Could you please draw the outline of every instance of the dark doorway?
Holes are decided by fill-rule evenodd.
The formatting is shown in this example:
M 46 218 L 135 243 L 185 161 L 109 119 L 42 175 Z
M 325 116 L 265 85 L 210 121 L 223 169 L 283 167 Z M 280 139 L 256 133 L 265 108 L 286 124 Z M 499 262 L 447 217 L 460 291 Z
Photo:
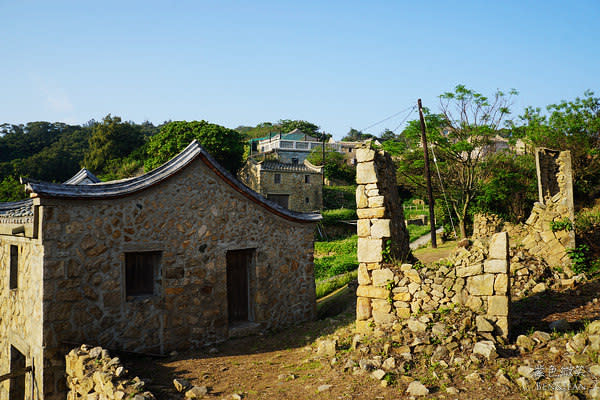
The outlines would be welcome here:
M 18 376 L 11 378 L 10 383 L 9 400 L 25 400 L 25 374 L 26 360 L 25 356 L 14 347 L 12 345 L 10 348 L 10 355 L 11 359 L 10 366 L 10 374 L 18 374 Z
M 249 321 L 249 271 L 254 253 L 254 249 L 245 249 L 243 250 L 235 250 L 227 252 L 227 286 L 228 308 L 229 322 L 236 322 Z
M 282 206 L 282 207 L 289 208 L 289 195 L 283 194 L 267 194 L 267 199 L 272 201 Z

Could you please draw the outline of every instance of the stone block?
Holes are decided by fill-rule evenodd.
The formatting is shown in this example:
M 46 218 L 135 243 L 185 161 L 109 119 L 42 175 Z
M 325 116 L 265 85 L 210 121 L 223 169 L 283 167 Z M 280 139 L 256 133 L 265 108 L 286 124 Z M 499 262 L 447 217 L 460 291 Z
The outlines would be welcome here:
M 496 334 L 506 338 L 510 337 L 509 336 L 509 326 L 508 317 L 506 316 L 500 316 L 496 318 L 495 325 L 495 332 Z
M 482 264 L 473 264 L 475 265 L 470 265 L 466 267 L 458 268 L 456 269 L 456 273 L 457 277 L 467 277 L 477 275 L 482 273 L 483 269 L 483 268 Z
M 506 274 L 499 274 L 495 276 L 494 287 L 494 293 L 498 295 L 506 295 L 508 292 L 508 275 Z
M 555 237 L 554 233 L 551 231 L 543 231 L 545 232 L 541 232 L 540 235 L 542 239 L 545 243 L 552 241 Z
M 368 197 L 368 206 L 372 208 L 377 207 L 383 207 L 384 205 L 384 196 L 375 196 L 371 197 Z
M 385 287 L 389 281 L 393 281 L 394 279 L 394 275 L 392 271 L 388 268 L 384 268 L 386 269 L 381 269 L 373 270 L 372 274 L 372 278 L 373 286 Z
M 357 300 L 356 316 L 357 320 L 366 320 L 370 318 L 371 316 L 371 302 L 369 298 L 362 297 L 358 297 Z
M 380 299 L 388 299 L 390 291 L 384 288 L 377 287 L 373 286 L 369 286 L 359 285 L 357 289 L 357 297 L 364 297 Z
M 360 264 L 358 268 L 358 281 L 359 285 L 370 285 L 371 281 L 368 270 L 365 264 Z
M 405 276 L 406 277 L 412 282 L 417 284 L 421 283 L 421 278 L 417 270 L 413 269 L 410 269 L 404 272 Z
M 363 185 L 358 185 L 356 191 L 356 200 L 357 208 L 366 208 L 368 205 L 368 199 L 365 190 L 365 186 Z
M 357 209 L 357 214 L 358 218 L 363 219 L 379 218 L 383 218 L 385 215 L 385 207 L 376 207 L 378 208 L 373 208 Z
M 396 321 L 396 319 L 395 315 L 389 312 L 379 311 L 373 310 L 373 318 L 376 324 L 391 324 Z
M 479 312 L 483 306 L 483 302 L 481 298 L 482 297 L 474 296 L 468 296 L 465 302 L 465 306 L 466 306 L 470 309 L 475 312 Z
M 491 316 L 508 316 L 508 309 L 509 305 L 507 296 L 490 296 L 488 299 L 488 305 L 487 314 Z
M 371 301 L 371 305 L 373 312 L 377 311 L 389 313 L 391 311 L 392 307 L 392 306 L 386 298 L 386 300 L 382 299 L 372 299 Z
M 356 149 L 356 158 L 358 163 L 368 162 L 374 160 L 375 152 L 374 150 L 365 148 L 358 148 L 360 149 Z
M 496 259 L 507 259 L 508 255 L 508 236 L 507 232 L 500 232 L 493 235 L 490 242 L 489 251 L 489 258 Z
M 358 237 L 366 237 L 370 236 L 371 231 L 370 222 L 368 219 L 359 219 L 357 222 L 357 233 Z
M 375 219 L 371 221 L 370 233 L 373 238 L 386 238 L 391 236 L 390 231 L 390 219 Z
M 489 296 L 493 295 L 494 285 L 494 274 L 485 274 L 467 278 L 467 289 L 471 295 L 480 296 Z
M 393 300 L 396 301 L 409 302 L 411 299 L 411 294 L 407 292 L 402 292 L 400 293 L 395 293 L 393 296 Z
M 366 162 L 362 163 L 358 163 L 356 170 L 356 180 L 357 184 L 362 184 L 375 183 L 378 181 L 374 163 L 372 162 Z
M 373 332 L 372 321 L 368 320 L 357 320 L 356 323 L 356 331 L 357 333 L 366 334 L 370 334 Z
M 357 258 L 359 263 L 364 263 L 381 262 L 383 258 L 382 257 L 382 240 L 378 239 L 358 238 Z
M 499 273 L 508 274 L 508 263 L 506 259 L 489 259 L 484 261 L 484 272 L 489 273 Z
M 410 317 L 411 316 L 411 312 L 410 308 L 396 308 L 396 314 L 399 318 L 406 319 Z

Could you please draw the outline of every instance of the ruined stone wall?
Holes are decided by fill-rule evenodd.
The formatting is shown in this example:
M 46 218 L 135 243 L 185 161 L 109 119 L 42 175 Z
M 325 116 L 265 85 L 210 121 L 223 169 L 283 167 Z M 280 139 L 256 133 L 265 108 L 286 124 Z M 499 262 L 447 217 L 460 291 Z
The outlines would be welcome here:
M 475 239 L 483 238 L 492 236 L 493 234 L 501 231 L 505 222 L 498 216 L 494 214 L 479 213 L 474 215 L 473 220 L 473 229 L 472 238 Z
M 58 382 L 64 374 L 63 355 L 62 342 L 92 343 L 106 348 L 158 353 L 225 340 L 229 333 L 227 301 L 226 255 L 228 250 L 255 249 L 250 272 L 250 320 L 259 324 L 261 329 L 276 328 L 311 319 L 316 315 L 313 256 L 313 225 L 287 221 L 251 201 L 226 184 L 198 160 L 168 180 L 141 192 L 122 198 L 106 200 L 59 200 L 41 199 L 41 223 L 44 248 L 44 343 L 48 360 L 53 362 L 46 370 L 55 376 L 47 382 Z M 153 296 L 125 297 L 124 282 L 125 252 L 161 251 L 159 274 L 155 279 L 156 290 Z
M 357 297 L 357 331 L 368 332 L 376 329 L 392 329 L 397 321 L 422 312 L 429 312 L 456 304 L 467 306 L 478 315 L 480 333 L 507 338 L 509 333 L 510 284 L 509 272 L 508 237 L 505 232 L 494 235 L 490 242 L 476 241 L 471 251 L 463 249 L 453 261 L 455 266 L 441 266 L 417 269 L 412 264 L 387 265 L 382 268 L 369 271 L 366 267 L 359 267 Z
M 407 259 L 410 253 L 409 244 L 409 237 L 404 220 L 403 210 L 398 193 L 395 174 L 395 167 L 389 155 L 382 150 L 371 149 L 369 143 L 357 149 L 357 187 L 356 191 L 357 213 L 359 219 L 357 223 L 358 243 L 358 259 L 370 270 L 380 268 L 382 262 L 394 259 L 402 261 Z
M 155 399 L 153 394 L 145 390 L 145 384 L 137 377 L 130 377 L 128 371 L 122 366 L 118 357 L 111 357 L 108 350 L 98 347 L 91 348 L 85 344 L 80 347 L 72 350 L 66 357 L 66 379 L 69 392 L 66 397 L 67 400 L 86 399 L 92 398 L 99 399 L 131 399 L 136 400 Z
M 502 227 L 509 235 L 515 245 L 521 244 L 531 254 L 541 259 L 550 266 L 559 266 L 570 265 L 571 261 L 565 250 L 575 247 L 574 214 L 571 161 L 570 152 L 566 151 L 562 152 L 537 148 L 536 153 L 536 159 L 539 193 L 540 201 L 535 203 L 529 217 L 524 224 L 517 225 L 505 224 L 497 215 L 477 214 L 474 218 L 474 225 L 473 238 L 479 238 L 488 237 Z M 556 229 L 558 223 L 563 223 L 563 228 Z M 554 223 L 555 231 L 551 228 Z
M 404 222 L 402 207 L 398 197 L 393 164 L 385 152 L 371 149 L 367 146 L 357 150 L 357 170 L 358 258 L 357 319 L 356 324 L 358 332 L 393 329 L 399 319 L 404 319 L 423 311 L 431 311 L 455 303 L 467 306 L 479 314 L 483 334 L 508 337 L 509 329 L 508 325 L 510 298 L 508 236 L 504 233 L 495 234 L 490 243 L 480 244 L 481 251 L 473 254 L 466 250 L 467 256 L 457 258 L 456 268 L 441 267 L 416 269 L 412 264 L 398 264 L 408 256 L 408 236 Z
M 44 378 L 42 369 L 43 361 L 42 336 L 42 263 L 43 250 L 39 241 L 34 237 L 0 235 L 0 375 L 11 372 L 11 346 L 25 356 L 27 366 L 34 366 L 34 372 L 25 375 L 25 388 L 27 395 L 34 393 L 34 399 L 41 399 L 40 389 Z M 16 245 L 18 249 L 18 287 L 14 289 L 9 289 L 10 271 L 10 245 Z M 8 399 L 9 381 L 0 382 L 0 399 Z

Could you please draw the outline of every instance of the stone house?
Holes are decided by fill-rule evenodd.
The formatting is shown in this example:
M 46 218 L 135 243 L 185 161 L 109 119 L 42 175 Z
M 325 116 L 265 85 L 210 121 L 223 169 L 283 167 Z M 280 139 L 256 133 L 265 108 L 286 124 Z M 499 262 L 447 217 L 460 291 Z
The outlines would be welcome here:
M 301 212 L 308 212 L 322 209 L 323 203 L 322 195 L 323 177 L 323 167 L 313 165 L 306 160 L 301 164 L 284 163 L 276 160 L 270 160 L 258 161 L 254 159 L 249 159 L 240 171 L 239 176 L 242 181 L 251 188 L 265 197 L 288 209 Z
M 32 199 L 0 205 L 0 375 L 14 373 L 19 376 L 0 382 L 0 399 L 62 399 L 66 396 L 64 355 L 69 345 L 86 343 L 116 350 L 164 354 L 175 349 L 188 348 L 225 340 L 229 337 L 254 331 L 281 327 L 314 318 L 316 313 L 313 256 L 313 232 L 320 215 L 292 212 L 250 190 L 219 165 L 195 140 L 180 154 L 159 168 L 139 177 L 96 184 L 87 172 L 80 170 L 80 184 L 57 184 L 23 180 Z M 26 366 L 33 371 L 21 374 Z

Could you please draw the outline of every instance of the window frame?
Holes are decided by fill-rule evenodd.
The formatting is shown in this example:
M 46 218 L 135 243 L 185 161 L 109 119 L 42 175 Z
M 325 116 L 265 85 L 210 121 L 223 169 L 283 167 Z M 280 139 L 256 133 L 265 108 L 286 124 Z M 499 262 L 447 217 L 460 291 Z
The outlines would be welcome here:
M 162 251 L 129 251 L 124 253 L 123 280 L 123 290 L 126 299 L 145 298 L 160 295 Z M 151 268 L 151 277 L 146 276 L 138 277 L 143 274 L 147 274 Z
M 281 174 L 277 173 L 275 174 L 274 175 L 274 184 L 280 184 L 281 182 Z

